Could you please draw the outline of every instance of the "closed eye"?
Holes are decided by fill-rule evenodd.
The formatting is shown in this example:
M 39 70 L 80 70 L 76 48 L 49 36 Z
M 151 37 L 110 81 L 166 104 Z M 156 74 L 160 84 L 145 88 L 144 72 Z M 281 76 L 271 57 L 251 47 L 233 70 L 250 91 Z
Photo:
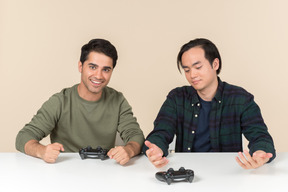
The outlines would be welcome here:
M 185 73 L 186 73 L 190 71 L 189 67 L 185 66 L 182 66 L 183 69 Z

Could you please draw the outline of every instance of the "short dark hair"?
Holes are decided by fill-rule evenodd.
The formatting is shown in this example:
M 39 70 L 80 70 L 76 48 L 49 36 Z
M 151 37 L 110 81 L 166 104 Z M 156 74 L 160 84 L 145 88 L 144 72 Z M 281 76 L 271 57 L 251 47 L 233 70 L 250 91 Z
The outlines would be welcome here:
M 220 73 L 222 65 L 221 58 L 221 57 L 217 48 L 214 43 L 213 44 L 210 40 L 202 38 L 199 38 L 192 40 L 182 46 L 178 54 L 177 59 L 177 66 L 179 71 L 181 72 L 180 70 L 180 66 L 182 66 L 182 57 L 183 53 L 194 47 L 199 47 L 203 49 L 205 53 L 205 57 L 210 63 L 212 67 L 213 60 L 217 58 L 219 59 L 219 67 L 217 71 L 217 75 Z
M 80 60 L 82 64 L 86 61 L 89 54 L 89 53 L 94 51 L 95 52 L 102 53 L 109 57 L 113 60 L 113 68 L 115 68 L 117 61 L 118 57 L 116 48 L 108 41 L 104 39 L 91 39 L 87 44 L 83 45 L 81 49 L 81 53 Z

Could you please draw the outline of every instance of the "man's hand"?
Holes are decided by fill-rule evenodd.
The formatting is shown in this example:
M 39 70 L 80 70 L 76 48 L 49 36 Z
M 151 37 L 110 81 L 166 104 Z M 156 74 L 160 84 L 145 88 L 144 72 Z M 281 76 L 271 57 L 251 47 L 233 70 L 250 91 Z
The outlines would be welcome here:
M 253 153 L 252 158 L 251 156 L 247 150 L 243 150 L 245 151 L 242 153 L 240 152 L 238 153 L 239 157 L 236 157 L 236 160 L 237 162 L 242 168 L 247 169 L 254 169 L 260 167 L 269 161 L 269 160 L 273 155 L 274 154 L 263 152 L 265 151 L 259 150 Z M 244 152 L 244 156 L 243 154 Z
M 58 156 L 60 153 L 60 151 L 64 151 L 64 148 L 62 144 L 58 143 L 49 144 L 46 146 L 45 146 L 41 144 L 36 140 L 29 140 L 25 145 L 24 149 L 26 154 L 31 156 L 40 158 L 44 160 L 45 162 L 50 163 L 54 163 L 58 157 Z
M 130 159 L 130 157 L 128 153 L 129 152 L 125 150 L 124 146 L 117 146 L 114 148 L 110 149 L 108 153 L 106 154 L 111 158 L 109 159 L 113 159 L 117 162 L 122 165 L 126 164 Z
M 163 151 L 156 145 L 151 143 L 151 142 L 147 140 L 146 139 L 145 144 L 149 149 L 146 152 L 146 154 L 151 163 L 157 168 L 160 168 L 164 166 L 169 162 L 167 158 L 165 157 L 163 157 Z
M 140 151 L 141 145 L 134 141 L 130 141 L 132 142 L 128 142 L 125 146 L 117 146 L 114 148 L 110 149 L 108 153 L 106 154 L 111 158 L 109 159 L 114 159 L 115 161 L 121 165 L 123 165 L 127 163 L 131 158 L 140 153 Z
M 58 157 L 60 153 L 60 151 L 64 151 L 64 148 L 62 144 L 58 143 L 52 143 L 54 144 L 49 144 L 46 146 L 44 148 L 42 152 L 41 154 L 40 152 L 40 158 L 44 160 L 45 162 L 50 163 L 54 163 Z

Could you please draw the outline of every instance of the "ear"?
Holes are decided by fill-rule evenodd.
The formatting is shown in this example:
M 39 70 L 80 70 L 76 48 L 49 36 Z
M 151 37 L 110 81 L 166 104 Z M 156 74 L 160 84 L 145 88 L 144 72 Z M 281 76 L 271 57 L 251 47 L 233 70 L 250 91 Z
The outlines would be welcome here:
M 219 66 L 219 59 L 217 58 L 215 58 L 212 64 L 213 69 L 216 71 L 218 70 Z
M 78 70 L 81 74 L 82 72 L 82 70 L 83 66 L 81 61 L 79 61 L 78 64 Z

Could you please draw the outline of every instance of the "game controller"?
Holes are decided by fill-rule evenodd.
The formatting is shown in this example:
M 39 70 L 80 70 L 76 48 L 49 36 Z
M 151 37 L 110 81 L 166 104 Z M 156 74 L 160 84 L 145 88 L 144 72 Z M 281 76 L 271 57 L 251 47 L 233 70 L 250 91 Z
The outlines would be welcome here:
M 99 146 L 95 149 L 94 149 L 90 146 L 88 146 L 88 147 L 80 149 L 79 152 L 79 154 L 82 160 L 83 159 L 90 158 L 95 159 L 99 159 L 104 160 L 108 158 L 107 154 L 108 150 L 107 149 L 103 149 Z
M 157 172 L 155 175 L 156 178 L 161 181 L 167 182 L 168 186 L 169 185 L 173 182 L 182 181 L 189 181 L 191 184 L 194 178 L 194 171 L 189 169 L 184 169 L 186 168 L 182 167 L 177 171 L 174 171 L 173 168 L 169 168 L 167 172 L 163 171 L 164 172 Z

